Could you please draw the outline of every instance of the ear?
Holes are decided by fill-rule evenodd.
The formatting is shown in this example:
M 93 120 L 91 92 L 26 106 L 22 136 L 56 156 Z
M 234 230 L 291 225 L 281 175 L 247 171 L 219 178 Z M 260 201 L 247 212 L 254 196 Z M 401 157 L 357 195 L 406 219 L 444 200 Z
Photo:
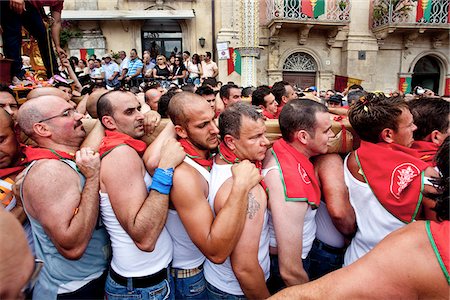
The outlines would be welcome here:
M 295 137 L 301 144 L 306 145 L 308 143 L 309 137 L 310 137 L 308 132 L 305 130 L 300 130 L 296 133 Z
M 442 144 L 445 139 L 447 135 L 445 134 L 444 134 L 438 130 L 433 130 L 430 135 L 430 141 L 435 144 L 439 146 Z
M 235 142 L 235 138 L 233 136 L 229 135 L 225 135 L 225 137 L 223 139 L 224 143 L 230 148 L 230 150 L 234 151 L 236 149 Z
M 281 99 L 281 103 L 282 101 L 285 105 L 288 101 L 287 100 L 287 97 L 283 95 Z
M 263 105 L 259 105 L 259 109 L 260 107 L 263 111 L 265 108 L 265 106 Z
M 113 117 L 106 115 L 107 116 L 103 116 L 101 120 L 102 124 L 107 128 L 105 129 L 112 130 L 117 129 L 117 127 L 114 119 L 113 118 Z
M 176 134 L 181 138 L 186 139 L 188 135 L 186 130 L 182 127 L 180 125 L 176 125 L 174 126 Z
M 48 125 L 43 123 L 36 123 L 34 124 L 33 125 L 33 130 L 37 136 L 44 137 L 48 137 L 52 135 L 51 131 L 49 129 Z
M 394 137 L 395 133 L 393 129 L 388 128 L 384 128 L 380 134 L 380 138 L 382 142 L 383 141 L 387 143 L 393 143 L 394 141 Z

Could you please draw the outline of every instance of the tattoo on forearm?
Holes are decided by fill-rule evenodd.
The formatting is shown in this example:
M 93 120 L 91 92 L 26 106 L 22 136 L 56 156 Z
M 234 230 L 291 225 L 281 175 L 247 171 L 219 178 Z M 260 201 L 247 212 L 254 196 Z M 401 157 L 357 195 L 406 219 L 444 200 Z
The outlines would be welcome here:
M 254 195 L 250 192 L 249 191 L 248 198 L 248 202 L 247 213 L 249 217 L 249 219 L 253 219 L 260 208 L 260 204 L 259 203 L 256 199 Z

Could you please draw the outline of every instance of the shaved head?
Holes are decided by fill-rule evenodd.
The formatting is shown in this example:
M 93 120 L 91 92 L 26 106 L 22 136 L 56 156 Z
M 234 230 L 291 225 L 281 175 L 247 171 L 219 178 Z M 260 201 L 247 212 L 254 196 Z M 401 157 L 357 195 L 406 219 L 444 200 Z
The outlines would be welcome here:
M 66 93 L 59 89 L 54 87 L 39 87 L 41 88 L 37 88 L 30 91 L 27 96 L 27 100 L 33 99 L 42 96 L 47 96 L 51 95 L 60 97 L 67 101 L 69 100 Z
M 108 90 L 104 88 L 100 88 L 102 89 L 97 89 L 94 91 L 89 95 L 86 103 L 86 107 L 87 111 L 92 118 L 98 118 L 97 111 L 97 103 L 99 98 L 104 94 L 108 92 Z
M 0 284 L 0 299 L 17 299 L 21 297 L 21 289 L 25 286 L 33 271 L 34 262 L 32 254 L 27 242 L 24 230 L 18 220 L 10 213 L 0 208 L 0 231 L 0 254 L 0 278 L 8 279 L 8 284 Z
M 48 117 L 54 104 L 60 103 L 62 101 L 66 102 L 64 98 L 53 95 L 47 95 L 43 96 L 40 96 L 27 101 L 20 107 L 18 114 L 18 122 L 20 127 L 25 134 L 31 137 L 34 136 L 33 125 Z
M 179 125 L 185 127 L 189 121 L 190 116 L 192 112 L 200 107 L 206 110 L 211 108 L 208 103 L 202 96 L 188 92 L 180 92 L 173 96 L 169 104 L 168 109 L 168 114 L 172 121 L 174 125 Z

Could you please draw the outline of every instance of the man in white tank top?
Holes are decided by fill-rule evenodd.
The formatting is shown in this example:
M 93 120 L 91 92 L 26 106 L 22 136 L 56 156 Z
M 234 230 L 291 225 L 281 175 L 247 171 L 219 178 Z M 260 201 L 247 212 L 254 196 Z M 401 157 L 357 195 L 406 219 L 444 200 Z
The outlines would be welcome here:
M 137 98 L 132 93 L 120 91 L 111 91 L 101 96 L 98 101 L 98 115 L 105 129 L 106 135 L 103 139 L 99 151 L 102 157 L 100 173 L 100 203 L 102 219 L 110 236 L 113 252 L 112 261 L 105 288 L 106 297 L 128 297 L 133 294 L 150 293 L 173 299 L 174 295 L 171 291 L 168 267 L 172 259 L 172 241 L 164 225 L 167 217 L 168 203 L 168 196 L 171 187 L 173 170 L 183 159 L 185 155 L 180 145 L 173 139 L 168 141 L 161 149 L 162 156 L 158 166 L 151 178 L 144 166 L 141 156 L 146 149 L 146 144 L 139 139 L 144 136 L 143 115 L 140 111 L 140 104 Z
M 276 237 L 276 245 L 270 245 L 277 247 L 280 273 L 284 283 L 288 286 L 304 283 L 308 281 L 307 267 L 303 262 L 307 257 L 315 237 L 316 230 L 315 215 L 320 202 L 321 192 L 310 158 L 327 152 L 327 141 L 332 136 L 330 119 L 326 106 L 311 100 L 301 99 L 303 100 L 294 99 L 285 104 L 279 116 L 279 121 L 282 138 L 274 143 L 272 149 L 268 151 L 264 164 L 264 170 L 268 170 L 265 180 L 269 191 L 269 206 L 271 211 Z
M 171 270 L 175 285 L 175 299 L 207 299 L 206 288 L 206 283 L 203 272 L 203 263 L 206 257 L 216 263 L 222 263 L 230 255 L 236 244 L 243 229 L 246 217 L 247 197 L 249 190 L 259 182 L 259 172 L 252 164 L 247 161 L 238 164 L 233 169 L 236 179 L 227 203 L 222 211 L 215 216 L 208 202 L 210 171 L 212 164 L 212 158 L 210 151 L 216 149 L 219 143 L 218 136 L 219 130 L 215 124 L 214 113 L 205 99 L 198 95 L 186 92 L 182 92 L 175 95 L 170 101 L 168 113 L 175 125 L 171 132 L 175 131 L 187 155 L 184 161 L 174 172 L 173 185 L 170 195 L 170 207 L 166 226 L 172 238 L 174 246 L 173 258 Z M 167 128 L 154 143 L 160 143 L 159 138 L 166 138 Z
M 262 185 L 258 184 L 248 192 L 248 199 L 247 214 L 243 230 L 236 245 L 224 263 L 218 264 L 208 260 L 205 264 L 205 276 L 208 283 L 208 298 L 213 299 L 240 299 L 245 297 L 251 299 L 264 299 L 270 295 L 265 282 L 268 278 L 270 270 L 267 201 L 266 195 Z M 245 181 L 240 181 L 232 165 L 238 162 L 252 161 L 259 168 L 261 168 L 261 162 L 264 158 L 269 142 L 265 136 L 266 128 L 261 115 L 250 105 L 241 102 L 230 105 L 219 117 L 219 129 L 223 141 L 219 146 L 219 153 L 216 155 L 211 173 L 211 179 L 209 191 L 209 202 L 217 216 L 224 210 L 228 209 L 229 201 L 233 200 L 231 196 L 237 184 L 241 185 Z
M 424 194 L 437 192 L 435 188 L 423 180 L 427 177 L 438 177 L 438 173 L 418 158 L 421 156 L 414 150 L 410 148 L 413 143 L 413 133 L 417 128 L 413 122 L 413 118 L 406 102 L 400 97 L 387 98 L 383 95 L 368 94 L 355 103 L 349 111 L 349 120 L 353 128 L 361 139 L 361 146 L 345 159 L 344 166 L 345 182 L 349 189 L 350 201 L 355 211 L 357 226 L 357 231 L 345 254 L 344 265 L 349 265 L 362 257 L 390 233 L 417 219 L 436 219 L 433 209 L 435 202 L 425 197 Z

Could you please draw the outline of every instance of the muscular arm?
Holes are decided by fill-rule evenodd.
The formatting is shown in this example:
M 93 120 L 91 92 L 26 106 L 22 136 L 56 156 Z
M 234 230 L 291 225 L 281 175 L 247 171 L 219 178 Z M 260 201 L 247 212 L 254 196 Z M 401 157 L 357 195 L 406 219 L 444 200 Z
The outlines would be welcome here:
M 79 259 L 83 254 L 89 242 L 98 217 L 99 207 L 98 194 L 99 186 L 98 153 L 96 156 L 97 162 L 91 164 L 91 173 L 86 178 L 85 186 L 82 190 L 79 175 L 70 167 L 64 163 L 57 160 L 44 160 L 37 163 L 31 169 L 24 182 L 24 201 L 31 216 L 41 224 L 57 249 L 63 256 L 69 259 Z
M 54 41 L 55 47 L 57 51 L 59 56 L 61 57 L 61 53 L 65 55 L 65 51 L 61 48 L 60 43 L 61 23 L 61 12 L 53 11 L 52 12 L 52 16 L 54 20 L 54 22 L 51 28 L 51 33 L 53 41 Z
M 269 299 L 447 299 L 450 291 L 448 284 L 437 260 L 426 234 L 424 222 L 415 222 L 389 235 L 366 255 L 349 266 L 338 270 L 308 284 L 287 288 Z
M 264 221 L 264 216 L 267 205 L 266 197 L 262 188 L 258 185 L 249 192 L 248 197 L 248 206 L 243 230 L 235 247 L 230 257 L 232 267 L 236 277 L 245 295 L 249 299 L 264 299 L 270 296 L 265 281 L 264 272 L 259 264 L 258 257 L 259 245 L 261 233 Z M 230 189 L 234 180 L 228 179 L 222 186 L 217 193 L 215 201 L 215 209 L 219 214 L 229 199 Z
M 287 286 L 304 283 L 309 281 L 308 275 L 304 269 L 302 260 L 303 232 L 304 219 L 308 206 L 307 202 L 285 202 L 284 191 L 278 170 L 275 169 L 268 172 L 265 178 L 265 182 L 269 190 L 269 204 L 271 211 L 276 235 L 280 272 L 282 277 Z M 265 168 L 269 168 L 275 164 L 274 159 L 270 153 L 271 158 Z
M 171 200 L 175 207 L 185 228 L 193 242 L 208 259 L 215 263 L 223 263 L 233 250 L 238 241 L 244 226 L 247 204 L 247 196 L 250 189 L 259 181 L 259 177 L 255 167 L 251 165 L 247 160 L 238 164 L 235 173 L 238 177 L 233 183 L 231 187 L 225 204 L 215 218 L 209 205 L 207 197 L 208 191 L 207 183 L 199 173 L 189 165 L 185 164 L 181 165 L 176 171 L 174 175 L 174 184 L 171 191 Z
M 108 193 L 113 210 L 119 222 L 124 229 L 133 240 L 138 248 L 144 251 L 153 251 L 160 233 L 164 226 L 167 217 L 168 201 L 168 195 L 164 195 L 152 189 L 149 194 L 145 185 L 144 178 L 145 170 L 141 159 L 138 155 L 135 150 L 128 146 L 119 146 L 102 159 L 101 170 L 101 191 Z M 165 169 L 170 166 L 164 166 Z
M 338 154 L 325 154 L 315 158 L 314 163 L 315 168 L 321 187 L 324 200 L 325 200 L 328 212 L 336 228 L 345 236 L 350 237 L 356 232 L 356 218 L 353 208 L 350 203 L 348 190 L 344 181 L 344 174 L 343 161 Z

